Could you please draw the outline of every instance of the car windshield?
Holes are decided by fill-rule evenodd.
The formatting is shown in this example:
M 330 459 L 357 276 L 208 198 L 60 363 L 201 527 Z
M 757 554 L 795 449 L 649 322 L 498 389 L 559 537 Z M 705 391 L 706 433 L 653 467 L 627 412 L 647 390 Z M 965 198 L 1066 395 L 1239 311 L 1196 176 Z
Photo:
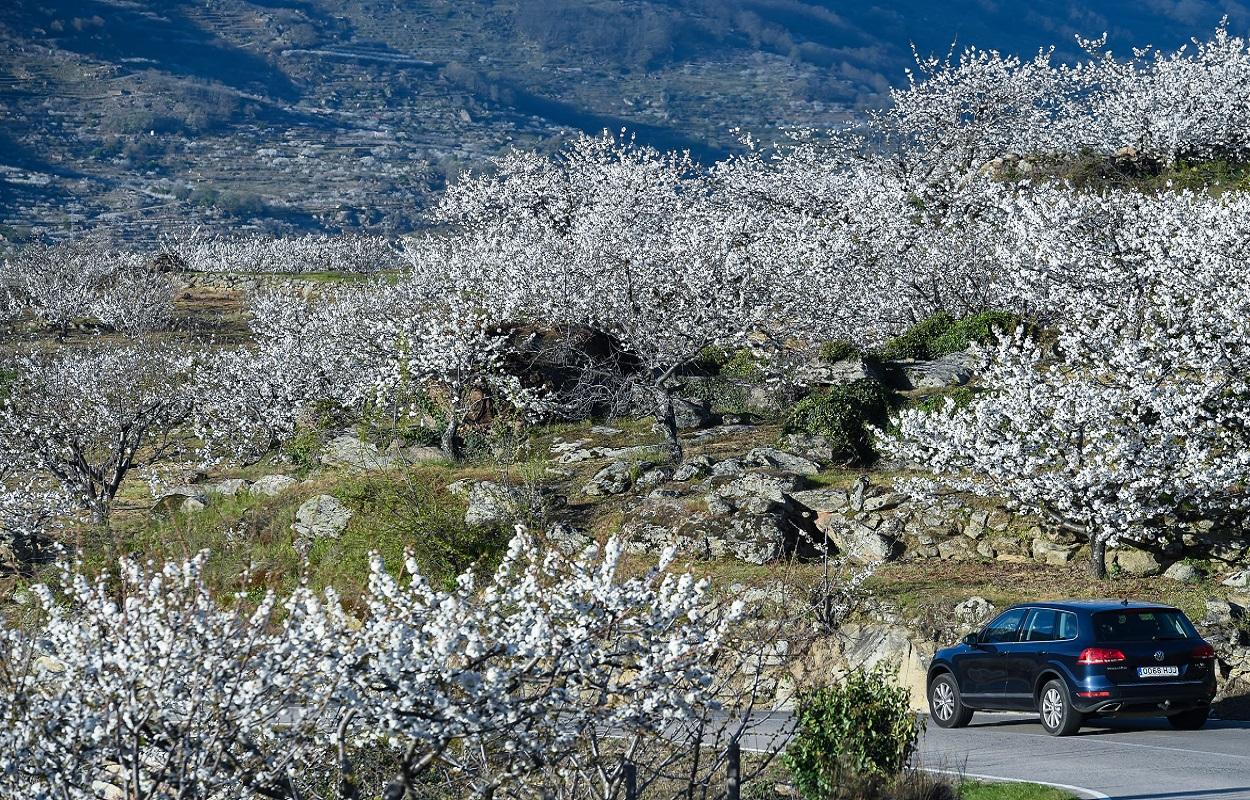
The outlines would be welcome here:
M 1187 639 L 1198 635 L 1181 611 L 1166 609 L 1126 609 L 1121 611 L 1114 611 L 1097 613 L 1093 617 L 1097 640 L 1101 642 L 1139 642 Z

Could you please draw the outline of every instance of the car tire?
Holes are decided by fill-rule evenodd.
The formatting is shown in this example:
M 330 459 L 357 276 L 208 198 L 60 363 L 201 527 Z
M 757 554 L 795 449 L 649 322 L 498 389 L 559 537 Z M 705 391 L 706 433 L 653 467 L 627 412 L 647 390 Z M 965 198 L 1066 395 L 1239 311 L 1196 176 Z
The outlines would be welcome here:
M 1060 680 L 1051 680 L 1043 686 L 1038 700 L 1040 721 L 1047 733 L 1053 736 L 1067 736 L 1077 732 L 1084 722 L 1084 715 L 1073 707 L 1066 684 Z
M 928 692 L 930 717 L 939 728 L 960 728 L 968 725 L 973 715 L 973 710 L 963 704 L 956 681 L 950 673 L 940 673 L 930 682 Z
M 1199 708 L 1176 714 L 1170 715 L 1167 718 L 1172 727 L 1179 730 L 1197 730 L 1203 727 L 1207 722 L 1210 712 L 1210 708 Z

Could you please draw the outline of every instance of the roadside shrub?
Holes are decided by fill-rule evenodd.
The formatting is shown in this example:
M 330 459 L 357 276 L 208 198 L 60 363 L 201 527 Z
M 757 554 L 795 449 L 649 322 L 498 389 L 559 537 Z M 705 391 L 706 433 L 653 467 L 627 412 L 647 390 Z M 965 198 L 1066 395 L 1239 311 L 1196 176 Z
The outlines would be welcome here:
M 805 433 L 825 436 L 831 444 L 835 459 L 847 464 L 872 462 L 875 456 L 867 426 L 883 427 L 886 423 L 889 406 L 889 393 L 881 383 L 872 379 L 863 379 L 849 383 L 817 390 L 799 401 L 788 414 L 784 425 L 786 433 Z
M 1004 312 L 990 311 L 982 312 L 959 319 L 944 311 L 939 311 L 917 323 L 899 336 L 890 340 L 877 351 L 876 355 L 883 360 L 916 359 L 931 359 L 967 349 L 972 343 L 985 343 L 993 339 L 998 331 L 1012 331 L 1021 322 L 1017 316 Z
M 896 683 L 893 671 L 880 666 L 868 671 L 860 669 L 852 671 L 841 684 L 808 690 L 799 696 L 796 732 L 782 758 L 804 800 L 830 800 L 862 796 L 864 784 L 878 780 L 892 784 L 903 771 L 915 749 L 922 724 L 918 716 L 910 710 L 907 690 Z

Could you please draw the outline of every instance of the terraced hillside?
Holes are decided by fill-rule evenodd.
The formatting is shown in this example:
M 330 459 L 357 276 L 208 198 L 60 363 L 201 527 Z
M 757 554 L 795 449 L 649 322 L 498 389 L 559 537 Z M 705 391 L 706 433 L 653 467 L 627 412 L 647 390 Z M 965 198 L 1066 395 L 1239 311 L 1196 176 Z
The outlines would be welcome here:
M 8 238 L 75 229 L 93 220 L 142 238 L 177 223 L 221 223 L 254 227 L 404 230 L 417 224 L 425 195 L 462 169 L 513 146 L 537 147 L 574 131 L 628 128 L 647 142 L 713 157 L 737 147 L 737 128 L 767 139 L 782 127 L 837 126 L 863 106 L 878 104 L 911 62 L 910 41 L 924 53 L 942 52 L 954 41 L 1026 54 L 1051 41 L 1067 42 L 1058 57 L 1077 56 L 1073 34 L 1111 32 L 1113 46 L 1150 42 L 1172 48 L 1192 34 L 1207 34 L 1225 12 L 1237 31 L 1250 19 L 1237 3 L 1138 4 L 1117 0 L 1078 14 L 1056 0 L 1032 4 L 1023 18 L 1006 5 L 960 0 L 935 10 L 920 2 L 846 7 L 841 3 L 792 0 L 506 0 L 495 2 L 348 0 L 209 0 L 197 4 L 134 0 L 15 0 L 0 10 L 0 232 Z

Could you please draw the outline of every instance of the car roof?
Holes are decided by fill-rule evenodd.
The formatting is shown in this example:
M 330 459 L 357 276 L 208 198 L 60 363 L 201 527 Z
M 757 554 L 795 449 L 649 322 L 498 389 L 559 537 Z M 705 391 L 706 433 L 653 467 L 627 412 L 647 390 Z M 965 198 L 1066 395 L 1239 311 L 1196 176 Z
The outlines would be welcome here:
M 1050 608 L 1062 610 L 1095 612 L 1131 609 L 1175 609 L 1171 605 L 1123 599 L 1111 599 L 1078 599 L 1043 601 L 1016 604 L 1013 608 Z

